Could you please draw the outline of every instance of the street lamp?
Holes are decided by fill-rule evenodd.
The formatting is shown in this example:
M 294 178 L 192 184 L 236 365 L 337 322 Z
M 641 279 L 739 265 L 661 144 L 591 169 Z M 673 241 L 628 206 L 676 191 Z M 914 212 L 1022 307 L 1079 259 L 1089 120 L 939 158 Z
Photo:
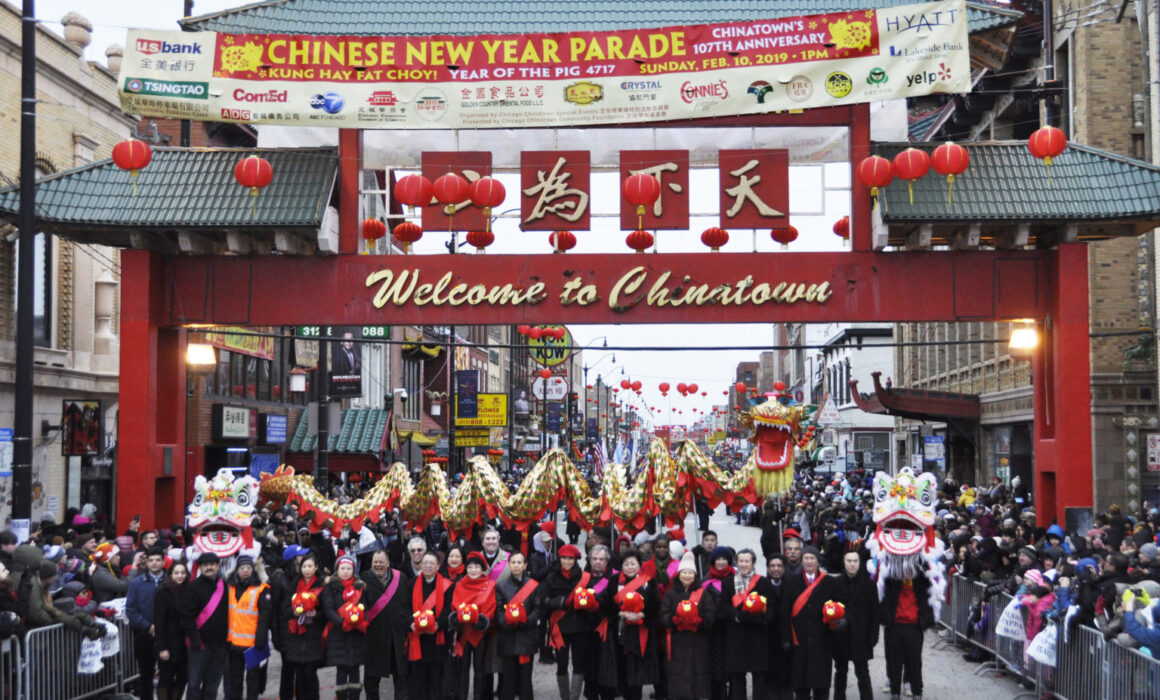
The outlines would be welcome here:
M 187 369 L 190 373 L 199 374 L 205 374 L 210 372 L 216 367 L 217 363 L 215 352 L 213 346 L 205 343 L 187 343 L 186 359 Z

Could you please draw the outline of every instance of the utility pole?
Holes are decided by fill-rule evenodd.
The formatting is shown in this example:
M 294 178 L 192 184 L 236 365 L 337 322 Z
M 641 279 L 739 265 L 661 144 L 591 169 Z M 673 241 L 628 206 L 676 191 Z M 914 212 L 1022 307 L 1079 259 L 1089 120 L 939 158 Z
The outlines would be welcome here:
M 20 208 L 17 269 L 18 273 L 17 303 L 13 465 L 12 529 L 20 542 L 27 540 L 30 530 L 32 487 L 32 448 L 34 365 L 33 318 L 35 260 L 34 255 L 36 230 L 36 169 L 35 165 L 36 137 L 36 26 L 34 0 L 24 0 L 22 15 L 22 77 L 20 167 Z
M 316 488 L 329 498 L 329 476 L 328 463 L 330 404 L 329 359 L 329 332 L 326 339 L 320 338 L 318 353 L 318 385 L 319 389 L 318 400 L 316 463 L 314 483 Z
M 187 119 L 180 120 L 180 134 L 179 138 L 180 146 L 184 148 L 190 147 L 191 143 L 191 121 Z M 193 13 L 194 0 L 184 0 L 184 17 L 189 18 Z

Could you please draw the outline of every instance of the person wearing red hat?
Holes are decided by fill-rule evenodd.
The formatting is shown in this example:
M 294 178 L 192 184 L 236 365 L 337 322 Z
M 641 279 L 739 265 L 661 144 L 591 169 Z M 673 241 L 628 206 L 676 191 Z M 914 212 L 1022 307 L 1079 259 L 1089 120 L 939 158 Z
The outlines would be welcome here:
M 550 571 L 543 583 L 545 610 L 550 611 L 549 630 L 549 644 L 556 652 L 557 682 L 561 700 L 578 700 L 584 684 L 584 669 L 588 652 L 586 648 L 587 634 L 592 628 L 588 614 L 584 612 L 587 602 L 591 574 L 582 571 L 577 564 L 581 552 L 575 545 L 569 544 L 559 548 L 559 564 Z M 568 671 L 570 654 L 572 659 L 572 676 Z
M 455 584 L 452 593 L 451 609 L 446 613 L 449 628 L 456 631 L 456 639 L 453 647 L 454 685 L 453 697 L 459 700 L 466 700 L 473 675 L 474 697 L 478 700 L 483 697 L 489 668 L 488 645 L 485 633 L 493 623 L 496 607 L 495 583 L 486 576 L 487 562 L 482 553 L 474 551 L 468 554 L 466 562 L 466 575 Z

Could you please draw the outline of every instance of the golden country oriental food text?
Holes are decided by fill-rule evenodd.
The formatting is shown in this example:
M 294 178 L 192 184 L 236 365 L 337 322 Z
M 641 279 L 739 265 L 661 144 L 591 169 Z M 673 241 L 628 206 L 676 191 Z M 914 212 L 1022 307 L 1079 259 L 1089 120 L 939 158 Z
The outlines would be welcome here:
M 613 311 L 626 311 L 642 303 L 651 307 L 671 307 L 716 305 L 821 304 L 834 294 L 829 282 L 758 281 L 751 274 L 734 282 L 713 285 L 698 282 L 692 275 L 674 275 L 669 269 L 653 276 L 645 266 L 636 266 L 618 278 L 602 293 L 600 286 L 578 274 L 563 284 L 558 293 L 559 304 L 585 306 L 605 301 Z M 380 309 L 388 305 L 442 306 L 481 305 L 504 306 L 533 306 L 545 301 L 553 292 L 545 282 L 537 281 L 527 285 L 457 282 L 450 270 L 433 282 L 422 280 L 419 268 L 398 270 L 382 269 L 368 275 L 364 286 L 375 288 L 372 304 Z

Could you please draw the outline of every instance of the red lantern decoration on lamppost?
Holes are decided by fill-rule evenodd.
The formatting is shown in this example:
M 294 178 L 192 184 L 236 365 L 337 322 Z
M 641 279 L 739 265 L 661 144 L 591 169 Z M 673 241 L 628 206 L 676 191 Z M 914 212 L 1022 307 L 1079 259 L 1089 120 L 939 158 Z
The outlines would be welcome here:
M 128 139 L 115 145 L 112 152 L 112 159 L 118 168 L 129 171 L 132 184 L 134 197 L 137 191 L 137 179 L 139 172 L 151 162 L 152 152 L 150 145 L 144 141 L 136 139 Z
M 662 382 L 658 384 L 658 388 L 663 394 L 667 394 L 670 389 L 670 384 L 667 382 Z
M 253 155 L 239 161 L 235 166 L 234 173 L 236 181 L 243 186 L 249 188 L 253 201 L 253 210 L 256 214 L 257 198 L 261 190 L 271 183 L 273 176 L 272 167 L 268 161 L 260 156 Z
M 638 253 L 642 253 L 654 244 L 654 237 L 650 232 L 642 230 L 637 230 L 626 236 L 626 244 Z
M 423 207 L 430 203 L 433 197 L 433 186 L 430 180 L 419 174 L 412 174 L 400 178 L 396 183 L 394 189 L 395 198 L 402 204 L 408 206 L 412 215 L 414 214 L 416 207 Z
M 952 202 L 953 183 L 956 175 L 960 175 L 969 167 L 970 158 L 967 149 L 950 141 L 937 147 L 931 155 L 931 167 L 938 173 L 945 176 L 948 184 L 948 205 Z
M 466 179 L 456 173 L 448 173 L 436 179 L 433 184 L 433 193 L 436 200 L 444 206 L 443 211 L 449 218 L 449 229 L 454 230 L 452 223 L 456 205 L 468 198 L 469 183 Z
M 702 243 L 709 247 L 713 252 L 717 252 L 721 247 L 727 243 L 729 239 L 729 235 L 727 231 L 719 227 L 712 227 L 705 230 L 701 235 L 701 239 Z
M 545 380 L 551 379 L 552 375 L 552 370 L 545 368 L 540 370 L 540 377 Z
M 638 228 L 643 228 L 643 217 L 646 207 L 655 203 L 661 195 L 661 186 L 658 180 L 654 176 L 643 173 L 637 173 L 626 178 L 623 187 L 624 198 L 631 204 L 635 205 L 638 218 Z
M 643 386 L 643 383 L 638 380 L 631 382 L 630 387 L 635 391 L 639 393 Z
M 833 227 L 833 232 L 838 236 L 848 241 L 850 233 L 849 229 L 850 225 L 850 220 L 849 216 L 844 216 L 836 222 Z
M 491 210 L 502 203 L 506 195 L 505 188 L 499 180 L 491 177 L 483 177 L 471 183 L 468 189 L 469 196 L 473 204 L 482 208 L 485 222 L 485 231 L 490 231 Z
M 771 230 L 771 236 L 772 240 L 780 244 L 783 250 L 788 249 L 788 245 L 799 237 L 798 230 L 793 225 L 786 225 L 788 226 L 775 228 Z
M 625 390 L 630 389 L 631 385 L 631 381 L 627 379 L 622 379 L 620 382 L 620 387 Z
M 549 243 L 552 245 L 554 253 L 563 253 L 575 247 L 577 240 L 575 234 L 568 230 L 554 231 L 549 236 Z
M 915 148 L 907 148 L 894 157 L 893 162 L 895 173 L 899 178 L 907 181 L 910 201 L 913 206 L 913 181 L 924 177 L 930 169 L 930 158 L 926 152 Z
M 479 253 L 483 253 L 486 247 L 493 243 L 495 239 L 495 234 L 488 229 L 483 231 L 472 231 L 467 233 L 466 239 L 469 244 L 475 247 Z
M 411 245 L 421 239 L 423 232 L 420 226 L 411 222 L 405 221 L 395 226 L 393 233 L 394 238 L 402 243 L 404 253 L 409 253 L 411 250 Z
M 1063 131 L 1053 126 L 1045 126 L 1034 132 L 1028 140 L 1028 149 L 1033 156 L 1042 160 L 1047 169 L 1047 178 L 1050 186 L 1050 167 L 1052 163 L 1052 159 L 1058 156 L 1067 148 L 1067 138 Z
M 872 155 L 862 160 L 859 164 L 857 170 L 858 177 L 866 186 L 870 187 L 870 193 L 876 206 L 880 188 L 887 186 L 894 179 L 894 168 L 890 160 L 880 156 Z

